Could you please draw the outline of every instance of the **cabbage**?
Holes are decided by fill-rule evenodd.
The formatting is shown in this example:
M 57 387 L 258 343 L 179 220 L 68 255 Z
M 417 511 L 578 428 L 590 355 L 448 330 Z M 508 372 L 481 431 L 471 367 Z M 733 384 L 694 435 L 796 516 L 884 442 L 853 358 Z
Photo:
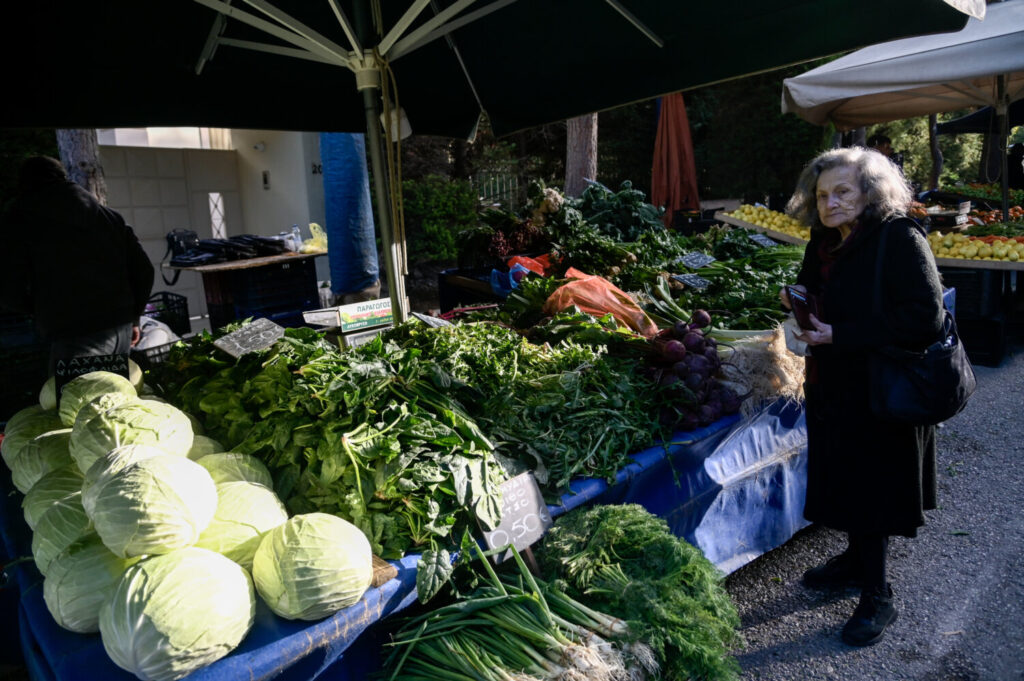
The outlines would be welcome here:
M 322 618 L 357 602 L 369 586 L 372 576 L 372 554 L 369 542 L 357 527 L 338 517 L 321 512 L 295 516 L 264 535 L 254 557 L 253 576 L 257 591 L 274 613 L 288 619 L 314 620 Z
M 31 547 L 34 560 L 40 572 L 45 576 L 52 561 L 75 542 L 87 535 L 93 534 L 91 523 L 81 504 L 81 493 L 78 492 L 55 502 L 39 519 L 32 537 Z
M 73 544 L 51 561 L 43 586 L 43 596 L 48 609 L 59 626 L 78 633 L 90 633 L 99 631 L 98 621 L 100 608 L 111 596 L 116 585 L 127 568 L 137 562 L 137 558 L 124 559 L 116 556 L 106 548 L 95 534 L 90 534 Z
M 123 403 L 133 400 L 139 400 L 137 398 L 122 392 L 110 392 L 94 398 L 80 408 L 76 416 L 75 421 L 72 427 L 73 433 L 83 431 L 86 423 L 95 416 Z
M 119 446 L 131 444 L 148 444 L 158 446 L 170 453 L 184 457 L 191 448 L 193 436 L 192 429 L 187 416 L 181 411 L 171 405 L 145 400 L 138 400 L 122 403 L 88 420 L 74 434 L 71 444 L 71 455 L 83 473 L 87 473 L 93 462 Z
M 264 464 L 257 458 L 248 454 L 229 452 L 223 452 L 206 455 L 196 461 L 207 470 L 216 483 L 232 481 L 243 481 L 257 483 L 272 488 L 273 482 L 270 473 Z
M 73 463 L 69 453 L 71 429 L 65 428 L 44 433 L 35 437 L 22 447 L 21 452 L 11 463 L 13 484 L 24 494 L 28 492 L 35 483 L 47 473 Z
M 144 385 L 144 373 L 140 366 L 134 361 L 128 358 L 129 380 L 135 389 L 136 393 L 140 394 Z
M 57 402 L 55 386 L 55 376 L 50 376 L 41 388 L 39 395 L 39 403 L 42 409 L 47 410 L 52 410 L 56 411 L 57 406 Z
M 255 598 L 251 579 L 243 567 L 216 553 L 201 548 L 189 547 L 164 555 L 147 558 L 128 568 L 108 601 L 101 608 L 99 626 L 103 645 L 108 655 L 116 664 L 144 681 L 173 681 L 228 654 L 241 642 L 251 627 L 255 616 Z
M 196 461 L 209 454 L 225 452 L 224 447 L 217 441 L 212 438 L 199 434 L 195 434 L 193 440 L 193 444 L 187 455 L 189 459 Z
M 56 502 L 68 496 L 82 491 L 83 476 L 75 465 L 71 464 L 51 471 L 39 479 L 26 494 L 22 502 L 22 506 L 26 522 L 30 528 L 34 530 L 40 517 Z
M 95 499 L 99 491 L 96 484 L 105 473 L 112 474 L 124 468 L 131 463 L 155 456 L 166 455 L 166 451 L 154 445 L 125 445 L 114 449 L 93 463 L 82 480 L 80 487 L 82 494 L 82 503 L 88 515 L 92 516 Z
M 218 503 L 214 518 L 199 537 L 196 546 L 215 551 L 227 557 L 248 569 L 252 568 L 253 557 L 264 534 L 288 520 L 288 515 L 284 506 L 273 491 L 262 485 L 249 482 L 232 481 L 217 484 Z
M 5 429 L 5 436 L 0 447 L 0 452 L 6 465 L 13 470 L 14 461 L 24 446 L 38 435 L 63 428 L 62 424 L 56 411 L 48 411 L 36 406 L 31 406 L 15 413 L 7 422 Z
M 108 371 L 93 371 L 76 377 L 67 383 L 63 388 L 60 395 L 58 412 L 62 422 L 67 427 L 73 427 L 79 409 L 92 400 L 107 393 L 119 392 L 124 393 L 132 397 L 136 397 L 137 393 L 133 385 L 127 378 Z
M 104 472 L 90 489 L 91 501 L 91 516 L 97 532 L 110 550 L 122 557 L 150 554 L 162 554 L 194 544 L 213 517 L 217 504 L 216 487 L 206 470 L 185 457 L 164 454 L 132 462 L 120 469 Z

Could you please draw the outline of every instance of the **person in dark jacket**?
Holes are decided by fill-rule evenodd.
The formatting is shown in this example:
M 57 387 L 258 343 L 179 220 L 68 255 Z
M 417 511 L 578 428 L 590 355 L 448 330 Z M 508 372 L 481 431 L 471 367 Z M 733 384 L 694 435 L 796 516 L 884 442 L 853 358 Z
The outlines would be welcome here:
M 942 287 L 937 269 L 922 228 L 905 216 L 913 194 L 894 163 L 874 151 L 856 147 L 825 151 L 806 166 L 786 210 L 812 228 L 796 287 L 818 298 L 820 318 L 812 316 L 813 328 L 796 336 L 807 343 L 805 391 L 808 438 L 808 475 L 804 516 L 809 520 L 848 533 L 847 551 L 804 573 L 804 583 L 811 588 L 860 587 L 861 600 L 841 633 L 845 643 L 865 646 L 879 640 L 896 616 L 891 585 L 887 582 L 886 559 L 889 536 L 913 537 L 924 522 L 924 511 L 936 507 L 934 428 L 899 425 L 874 418 L 869 404 L 868 357 L 872 349 L 887 345 L 920 350 L 941 337 L 943 317 Z M 881 270 L 882 310 L 877 316 L 873 307 L 879 249 L 883 236 L 886 240 Z M 779 293 L 786 308 L 791 302 L 784 289 Z
M 55 159 L 40 156 L 27 159 L 21 168 L 16 196 L 0 222 L 0 306 L 32 315 L 42 338 L 51 343 L 50 373 L 59 358 L 127 353 L 138 336 L 137 320 L 144 309 L 153 285 L 154 268 L 134 233 L 118 213 L 104 206 L 90 193 L 68 179 L 64 167 Z

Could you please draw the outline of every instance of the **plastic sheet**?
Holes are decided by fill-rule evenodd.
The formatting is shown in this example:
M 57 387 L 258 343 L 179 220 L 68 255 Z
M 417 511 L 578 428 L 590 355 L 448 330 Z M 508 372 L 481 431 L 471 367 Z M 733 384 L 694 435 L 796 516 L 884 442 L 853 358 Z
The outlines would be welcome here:
M 610 313 L 619 321 L 647 338 L 653 337 L 658 331 L 658 327 L 635 301 L 609 281 L 597 275 L 589 275 L 570 267 L 564 277 L 572 280 L 556 289 L 545 302 L 544 311 L 548 314 L 555 314 L 574 305 L 584 312 L 600 317 Z
M 548 508 L 554 517 L 589 503 L 638 503 L 667 520 L 672 530 L 697 546 L 724 572 L 731 572 L 763 553 L 780 545 L 807 523 L 802 516 L 805 484 L 806 430 L 801 406 L 774 403 L 746 422 L 734 415 L 695 431 L 677 434 L 666 446 L 656 446 L 635 454 L 632 462 L 618 473 L 615 485 L 596 478 L 573 481 L 570 492 Z M 399 576 L 380 587 L 368 590 L 361 602 L 319 622 L 288 621 L 274 615 L 259 601 L 254 627 L 238 649 L 228 656 L 186 677 L 191 680 L 277 679 L 284 681 L 322 677 L 338 681 L 365 679 L 379 664 L 380 648 L 385 636 L 378 622 L 416 603 L 415 570 L 418 554 L 394 562 Z M 101 678 L 113 681 L 129 681 L 136 677 L 116 667 L 104 653 L 99 635 L 80 635 L 60 629 L 49 614 L 42 597 L 42 578 L 31 561 L 10 568 L 21 598 L 18 610 L 22 647 L 31 676 L 35 680 L 74 681 Z M 21 496 L 9 493 L 13 486 L 5 467 L 0 475 L 0 532 L 3 542 L 1 552 L 10 558 L 29 554 L 30 534 L 19 507 Z M 14 614 L 0 612 L 0 618 L 14 620 Z

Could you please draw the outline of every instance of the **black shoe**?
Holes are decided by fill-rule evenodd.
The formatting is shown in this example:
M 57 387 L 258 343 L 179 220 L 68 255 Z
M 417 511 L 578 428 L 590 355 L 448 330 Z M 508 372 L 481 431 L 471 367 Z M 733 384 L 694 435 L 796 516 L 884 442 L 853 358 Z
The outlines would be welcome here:
M 803 576 L 803 584 L 809 588 L 823 589 L 861 588 L 863 583 L 859 561 L 853 556 L 847 553 L 843 553 L 831 558 L 824 564 L 806 571 Z
M 865 646 L 873 644 L 881 640 L 888 625 L 896 619 L 898 613 L 892 602 L 892 591 L 891 586 L 887 585 L 883 588 L 877 587 L 863 590 L 860 601 L 853 614 L 842 630 L 842 640 L 850 646 Z

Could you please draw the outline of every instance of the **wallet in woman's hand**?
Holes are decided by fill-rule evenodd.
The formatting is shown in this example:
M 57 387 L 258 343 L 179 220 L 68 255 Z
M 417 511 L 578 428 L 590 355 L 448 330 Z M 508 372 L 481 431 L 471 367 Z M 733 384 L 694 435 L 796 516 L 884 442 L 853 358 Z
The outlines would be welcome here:
M 794 316 L 798 324 L 802 329 L 809 330 L 814 330 L 815 328 L 811 322 L 809 317 L 812 313 L 820 320 L 819 306 L 817 298 L 813 295 L 802 291 L 791 286 L 786 286 L 787 293 Z

